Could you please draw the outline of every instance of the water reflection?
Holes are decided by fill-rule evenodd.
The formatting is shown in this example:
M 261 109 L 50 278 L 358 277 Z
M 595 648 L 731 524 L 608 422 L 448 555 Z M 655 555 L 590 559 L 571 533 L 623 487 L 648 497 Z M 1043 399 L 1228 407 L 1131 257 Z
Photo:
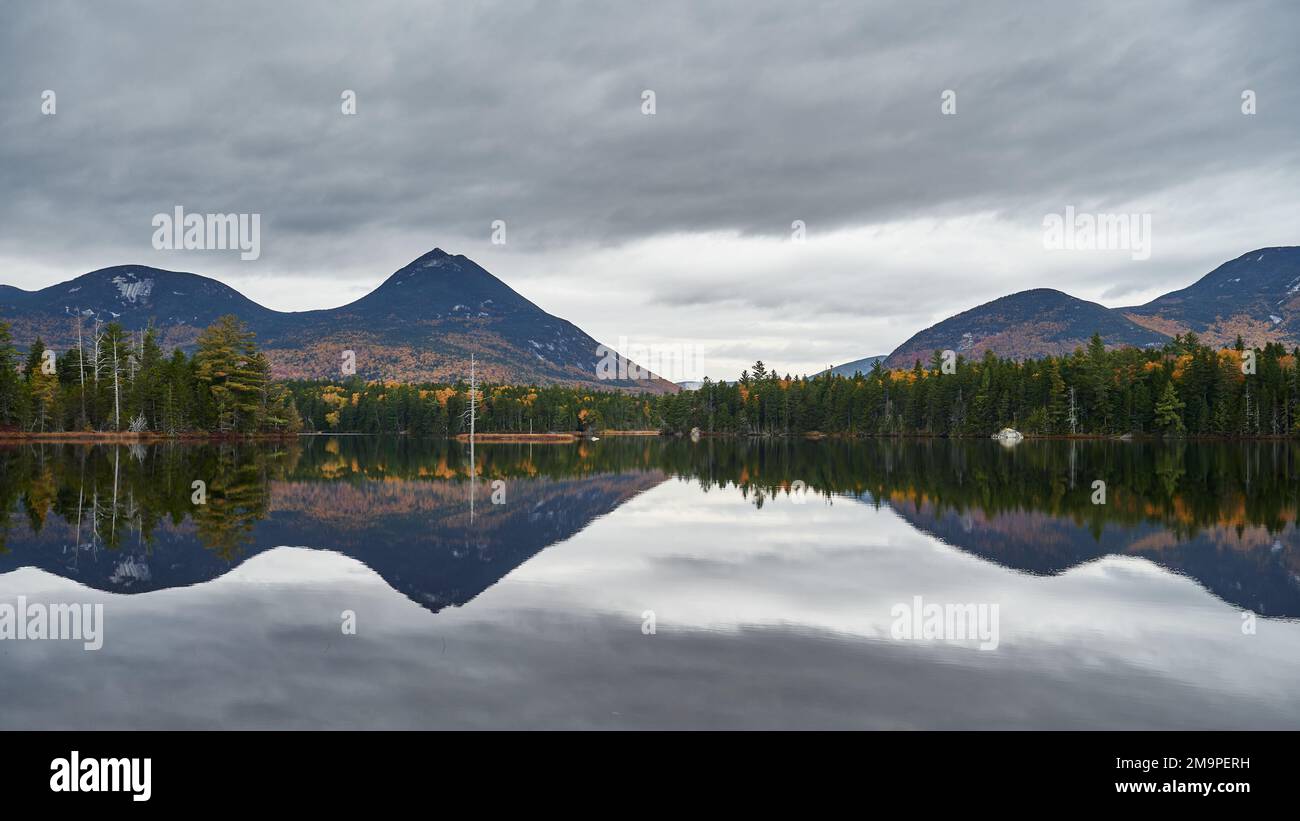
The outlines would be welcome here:
M 32 445 L 0 450 L 0 601 L 104 602 L 105 647 L 86 653 L 78 642 L 0 641 L 0 728 L 460 727 L 1300 727 L 1300 631 L 1296 565 L 1296 448 L 1284 442 L 1234 445 L 1028 442 L 1007 451 L 992 442 L 903 441 L 841 442 L 621 439 L 561 446 L 479 445 L 473 470 L 461 443 L 401 439 L 314 437 L 279 445 L 111 447 Z M 996 653 L 952 643 L 891 641 L 891 607 L 916 595 L 935 601 L 1000 603 L 1003 635 Z M 1241 631 L 1243 608 L 1263 615 L 1257 635 Z M 357 613 L 358 634 L 341 635 L 340 612 Z M 657 614 L 657 634 L 641 629 L 647 609 Z M 1106 504 L 1091 502 L 1098 480 L 1107 482 Z M 205 482 L 205 504 L 194 504 L 194 481 Z
M 588 450 L 504 446 L 479 449 L 478 478 L 473 483 L 463 449 L 453 442 L 346 437 L 266 447 L 256 445 L 124 447 L 42 446 L 7 450 L 0 454 L 0 504 L 21 505 L 26 517 L 9 516 L 0 537 L 0 572 L 30 565 L 102 590 L 131 593 L 196 584 L 215 578 L 262 552 L 284 544 L 343 552 L 373 569 L 394 588 L 432 611 L 466 602 L 545 547 L 568 538 L 597 517 L 664 479 L 663 474 L 612 450 L 597 461 Z M 503 504 L 492 504 L 493 480 L 505 480 Z M 202 503 L 196 503 L 195 481 L 204 482 Z M 472 514 L 471 492 L 482 498 Z
M 455 442 L 369 437 L 309 438 L 273 446 L 248 444 L 135 446 L 35 445 L 0 449 L 0 574 L 29 565 L 107 592 L 139 592 L 208 582 L 267 549 L 287 544 L 337 551 L 372 568 L 391 586 L 432 611 L 465 603 L 548 546 L 566 540 L 596 519 L 671 477 L 685 478 L 704 491 L 735 487 L 758 509 L 805 486 L 812 499 L 889 506 L 917 530 L 983 559 L 1030 574 L 1056 574 L 1107 555 L 1138 556 L 1197 581 L 1221 600 L 1266 616 L 1300 618 L 1300 552 L 1296 532 L 1298 446 L 1281 442 L 1238 444 L 1091 442 L 1033 442 L 1008 450 L 984 441 L 757 442 L 609 439 L 572 445 L 480 445 L 474 482 L 465 447 Z M 1105 482 L 1105 502 L 1097 504 L 1097 481 Z M 203 504 L 196 504 L 196 481 L 204 483 Z

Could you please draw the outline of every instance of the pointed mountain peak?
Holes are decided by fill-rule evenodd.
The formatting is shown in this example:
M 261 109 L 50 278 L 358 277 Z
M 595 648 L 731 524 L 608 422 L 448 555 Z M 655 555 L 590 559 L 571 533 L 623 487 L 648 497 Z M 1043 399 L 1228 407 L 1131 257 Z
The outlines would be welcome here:
M 375 311 L 382 317 L 420 317 L 431 322 L 454 317 L 483 319 L 521 310 L 545 317 L 545 312 L 464 255 L 451 255 L 439 248 L 434 248 L 396 271 L 370 293 L 342 308 L 351 311 Z
M 470 260 L 462 255 L 453 255 L 436 246 L 430 251 L 418 257 L 395 272 L 383 285 L 429 274 L 448 274 L 465 275 L 480 269 Z
M 202 329 L 224 314 L 234 313 L 247 323 L 270 360 L 276 376 L 322 378 L 338 376 L 338 357 L 324 353 L 351 349 L 365 354 L 364 377 L 432 381 L 460 379 L 470 356 L 476 356 L 484 379 L 541 384 L 570 383 L 630 390 L 672 391 L 676 388 L 663 380 L 635 384 L 630 380 L 601 380 L 599 343 L 571 323 L 546 312 L 466 256 L 434 248 L 404 265 L 368 294 L 344 306 L 297 312 L 280 312 L 261 306 L 219 281 L 193 273 L 173 272 L 140 265 L 107 267 L 34 292 L 0 287 L 0 320 L 14 323 L 16 343 L 25 346 L 38 333 L 50 347 L 75 345 L 77 326 L 72 317 L 92 317 L 103 322 L 119 321 L 130 331 L 153 325 L 162 331 L 164 346 L 191 347 Z
M 451 260 L 457 259 L 457 256 L 450 254 L 439 247 L 436 247 L 412 261 L 405 267 L 432 267 L 432 264 L 441 263 Z

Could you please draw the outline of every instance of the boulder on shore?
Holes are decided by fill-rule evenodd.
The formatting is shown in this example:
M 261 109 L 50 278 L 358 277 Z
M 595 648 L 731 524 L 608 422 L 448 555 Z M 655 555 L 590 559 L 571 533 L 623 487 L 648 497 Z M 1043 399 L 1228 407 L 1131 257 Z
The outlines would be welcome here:
M 994 434 L 992 438 L 999 441 L 1005 445 L 1013 445 L 1024 439 L 1023 434 L 1016 430 L 1008 427 Z

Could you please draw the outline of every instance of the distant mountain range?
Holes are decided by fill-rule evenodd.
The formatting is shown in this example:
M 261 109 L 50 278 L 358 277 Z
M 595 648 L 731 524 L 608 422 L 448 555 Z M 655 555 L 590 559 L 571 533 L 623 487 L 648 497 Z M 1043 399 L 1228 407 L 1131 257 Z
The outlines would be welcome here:
M 675 383 L 677 387 L 683 390 L 698 390 L 704 386 L 704 380 L 688 380 Z M 736 384 L 737 380 L 709 380 L 716 385 L 729 385 Z
M 254 331 L 278 378 L 339 377 L 342 351 L 355 350 L 358 376 L 409 381 L 454 381 L 466 377 L 471 353 L 477 357 L 481 379 L 494 382 L 557 384 L 670 392 L 695 384 L 676 385 L 657 377 L 643 381 L 597 379 L 601 344 L 571 323 L 547 313 L 468 258 L 434 249 L 397 271 L 371 293 L 340 308 L 285 313 L 266 308 L 220 282 L 204 276 L 133 265 L 102 269 L 34 292 L 0 284 L 0 319 L 9 323 L 17 345 L 24 349 L 39 335 L 49 347 L 64 350 L 76 344 L 76 320 L 80 316 L 87 331 L 95 321 L 117 321 L 133 332 L 154 325 L 165 347 L 192 348 L 200 331 L 223 314 L 234 313 Z M 1175 334 L 1196 333 L 1208 344 L 1229 345 L 1239 336 L 1256 347 L 1271 341 L 1300 346 L 1300 246 L 1257 249 L 1222 265 L 1189 286 L 1138 306 L 1113 309 L 1048 288 L 1018 292 L 970 309 L 920 331 L 882 359 L 887 368 L 904 368 L 929 360 L 935 350 L 953 350 L 973 359 L 988 351 L 1015 359 L 1067 354 L 1099 332 L 1108 347 L 1158 347 Z M 870 370 L 878 355 L 835 366 L 831 371 L 848 376 Z
M 356 373 L 364 378 L 447 382 L 467 378 L 471 353 L 477 357 L 479 379 L 494 382 L 585 385 L 675 393 L 677 386 L 657 377 L 644 380 L 597 380 L 600 343 L 571 323 L 547 313 L 468 258 L 435 249 L 397 271 L 371 293 L 342 307 L 302 312 L 280 312 L 262 306 L 220 282 L 204 276 L 133 265 L 101 269 L 34 292 L 0 284 L 0 320 L 9 322 L 16 344 L 25 349 L 37 335 L 49 346 L 63 351 L 76 345 L 76 317 L 81 316 L 87 332 L 95 321 L 116 321 L 133 331 L 155 325 L 165 348 L 192 348 L 200 331 L 223 314 L 235 314 L 250 327 L 271 363 L 273 375 L 284 378 L 338 378 L 344 350 L 356 351 Z
M 892 368 L 911 367 L 918 359 L 927 364 L 935 350 L 952 350 L 969 358 L 978 358 L 988 349 L 1001 356 L 1022 359 L 1067 353 L 1088 342 L 1093 333 L 1100 333 L 1108 346 L 1143 346 L 1163 344 L 1169 336 L 1140 325 L 1116 311 L 1053 289 L 1034 289 L 1009 295 L 960 313 L 915 334 L 889 355 L 885 363 Z
M 830 368 L 816 375 L 820 375 L 828 373 L 851 378 L 860 372 L 864 374 L 870 373 L 876 362 L 885 360 L 888 355 L 874 355 Z
M 1271 341 L 1300 346 L 1300 247 L 1277 247 L 1254 250 L 1222 265 L 1188 287 L 1164 295 L 1144 305 L 1112 309 L 1051 289 L 1035 289 L 1012 294 L 957 314 L 915 334 L 886 357 L 885 364 L 891 368 L 911 368 L 917 360 L 927 363 L 935 350 L 953 350 L 970 358 L 979 358 L 988 349 L 1000 356 L 1021 359 L 1067 354 L 1099 332 L 1108 347 L 1161 345 L 1174 335 L 1195 332 L 1206 344 L 1231 345 L 1239 334 L 1247 344 L 1259 346 Z M 857 363 L 849 363 L 834 370 L 849 369 Z

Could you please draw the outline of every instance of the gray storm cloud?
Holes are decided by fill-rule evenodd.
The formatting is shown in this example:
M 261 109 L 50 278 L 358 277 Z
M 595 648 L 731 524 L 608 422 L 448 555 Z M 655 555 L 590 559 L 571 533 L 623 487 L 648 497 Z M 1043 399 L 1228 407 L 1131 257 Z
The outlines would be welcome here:
M 807 318 L 808 355 L 795 366 L 883 352 L 916 329 L 904 324 L 950 313 L 1021 287 L 1049 285 L 1120 299 L 1160 284 L 1181 285 L 1253 246 L 1287 243 L 1272 195 L 1297 183 L 1300 9 L 1289 3 L 934 3 L 382 3 L 234 2 L 195 7 L 158 3 L 7 3 L 0 12 L 0 259 L 31 288 L 121 261 L 147 262 L 223 276 L 240 288 L 260 276 L 337 282 L 340 304 L 390 271 L 436 244 L 480 258 L 493 219 L 509 223 L 506 281 L 528 283 L 545 307 L 612 337 L 619 332 L 571 291 L 595 274 L 618 289 L 629 276 L 646 294 L 632 332 L 682 334 L 671 314 L 712 305 L 715 328 L 743 327 L 794 308 Z M 1004 243 L 993 252 L 925 260 L 936 296 L 918 306 L 913 296 L 917 263 L 901 244 L 842 243 L 813 265 L 782 262 L 740 277 L 694 262 L 689 238 L 723 234 L 739 242 L 781 239 L 800 218 L 813 234 L 987 214 L 1009 232 L 1035 236 L 1043 217 L 1068 205 L 1104 209 L 1132 203 L 1154 213 L 1157 251 L 1148 267 L 1089 260 L 1044 282 L 1040 248 Z M 169 265 L 151 256 L 149 219 L 179 204 L 193 211 L 260 212 L 266 242 L 253 268 L 219 256 Z M 905 312 L 897 327 L 854 341 L 849 317 L 819 322 L 818 311 L 844 313 L 847 292 L 854 307 Z M 597 268 L 598 257 L 668 237 L 683 254 L 653 266 Z M 282 308 L 322 307 L 318 291 L 294 297 L 265 284 L 262 296 Z M 57 115 L 41 115 L 41 91 L 57 92 Z M 1259 114 L 1242 116 L 1240 95 L 1255 90 Z M 356 91 L 357 115 L 341 115 L 340 93 Z M 943 90 L 956 91 L 956 115 L 939 114 Z M 642 91 L 656 92 L 656 114 L 641 114 Z M 953 238 L 940 230 L 925 240 L 938 250 Z

